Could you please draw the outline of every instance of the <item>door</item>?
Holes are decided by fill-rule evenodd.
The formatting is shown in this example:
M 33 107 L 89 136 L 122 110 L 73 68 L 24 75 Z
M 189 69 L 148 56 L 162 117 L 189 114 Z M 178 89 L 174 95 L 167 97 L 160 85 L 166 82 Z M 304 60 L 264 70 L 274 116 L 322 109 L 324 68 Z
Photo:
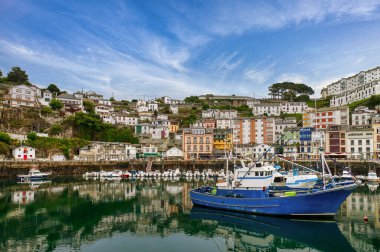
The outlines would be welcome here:
M 23 158 L 23 160 L 27 160 L 27 155 L 24 155 Z

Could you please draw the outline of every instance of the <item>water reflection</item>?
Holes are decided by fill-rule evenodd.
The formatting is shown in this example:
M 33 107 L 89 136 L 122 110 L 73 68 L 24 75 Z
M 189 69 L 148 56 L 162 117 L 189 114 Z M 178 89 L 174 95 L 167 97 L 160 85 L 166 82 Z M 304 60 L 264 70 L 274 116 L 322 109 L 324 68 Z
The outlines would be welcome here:
M 219 251 L 231 250 L 236 251 L 300 250 L 343 251 L 357 250 L 375 251 L 380 249 L 379 189 L 366 186 L 359 188 L 343 205 L 337 216 L 338 222 L 308 222 L 222 212 L 203 208 L 193 208 L 189 196 L 190 189 L 205 183 L 200 181 L 145 180 L 140 181 L 108 180 L 97 181 L 74 178 L 62 179 L 36 185 L 28 184 L 0 183 L 0 251 L 25 251 L 78 250 L 101 251 L 112 247 L 113 251 L 136 250 L 173 251 L 192 251 L 196 250 Z M 364 213 L 370 218 L 368 223 L 363 222 Z
M 312 248 L 324 251 L 354 251 L 354 250 L 340 231 L 335 221 L 315 221 L 293 220 L 282 218 L 276 218 L 264 216 L 258 216 L 246 214 L 221 211 L 197 207 L 193 207 L 191 213 L 191 217 L 195 219 L 210 220 L 215 221 L 218 225 L 217 231 L 225 236 L 228 244 L 228 249 L 235 251 L 255 251 L 259 250 L 270 251 L 276 248 L 296 250 L 298 249 L 303 250 L 306 248 Z

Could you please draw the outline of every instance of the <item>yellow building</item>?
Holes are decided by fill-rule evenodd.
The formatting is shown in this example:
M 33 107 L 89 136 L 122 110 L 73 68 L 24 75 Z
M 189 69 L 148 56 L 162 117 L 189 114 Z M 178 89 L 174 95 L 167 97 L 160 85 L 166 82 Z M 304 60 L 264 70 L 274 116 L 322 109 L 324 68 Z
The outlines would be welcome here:
M 179 123 L 177 122 L 171 122 L 169 126 L 170 133 L 177 133 L 177 132 L 179 129 Z
M 232 130 L 230 129 L 215 129 L 214 132 L 214 139 L 213 148 L 216 149 L 224 151 L 224 150 L 229 151 L 231 150 L 233 146 L 232 135 Z
M 380 116 L 374 116 L 372 119 L 373 138 L 373 145 L 374 143 L 373 150 L 373 157 L 377 159 L 380 158 Z

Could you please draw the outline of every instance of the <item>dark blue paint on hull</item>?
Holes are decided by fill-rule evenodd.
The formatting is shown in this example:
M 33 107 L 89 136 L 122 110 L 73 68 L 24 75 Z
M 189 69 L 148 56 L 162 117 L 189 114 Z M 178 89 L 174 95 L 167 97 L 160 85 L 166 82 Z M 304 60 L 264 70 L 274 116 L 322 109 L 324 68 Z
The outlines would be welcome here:
M 196 205 L 218 209 L 256 214 L 280 216 L 305 217 L 330 218 L 334 216 L 340 206 L 356 187 L 355 183 L 350 185 L 334 188 L 311 193 L 299 194 L 295 196 L 283 197 L 253 198 L 241 198 L 217 196 L 202 192 L 202 188 L 193 190 L 190 193 L 192 202 Z

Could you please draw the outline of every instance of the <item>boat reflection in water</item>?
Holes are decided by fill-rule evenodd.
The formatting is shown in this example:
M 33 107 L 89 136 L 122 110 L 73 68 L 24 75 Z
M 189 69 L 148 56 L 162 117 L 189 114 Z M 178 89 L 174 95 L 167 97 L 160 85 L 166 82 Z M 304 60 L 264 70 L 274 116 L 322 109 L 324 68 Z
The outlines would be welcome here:
M 191 211 L 191 218 L 200 220 L 217 221 L 219 231 L 225 235 L 228 250 L 237 251 L 256 251 L 256 249 L 269 249 L 269 251 L 276 248 L 291 249 L 312 248 L 323 251 L 355 251 L 342 234 L 336 222 L 332 221 L 317 221 L 295 220 L 289 219 L 255 215 L 211 209 L 202 207 L 194 206 Z

